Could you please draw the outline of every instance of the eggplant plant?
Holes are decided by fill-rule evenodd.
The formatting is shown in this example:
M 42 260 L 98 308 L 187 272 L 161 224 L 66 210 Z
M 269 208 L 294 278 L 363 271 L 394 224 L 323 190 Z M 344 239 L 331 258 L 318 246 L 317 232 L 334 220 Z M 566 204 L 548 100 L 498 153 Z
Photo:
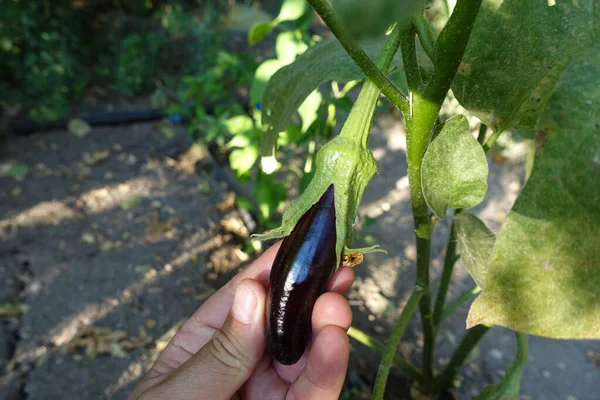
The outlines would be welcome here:
M 314 302 L 324 289 L 325 283 L 345 255 L 381 251 L 378 246 L 351 250 L 353 227 L 365 188 L 378 169 L 368 144 L 374 112 L 381 94 L 404 115 L 407 140 L 407 166 L 417 253 L 415 286 L 385 346 L 353 328 L 348 333 L 360 342 L 374 344 L 383 354 L 372 396 L 382 400 L 391 366 L 396 365 L 411 378 L 422 395 L 434 398 L 454 385 L 455 377 L 476 345 L 494 325 L 508 327 L 516 333 L 518 355 L 500 383 L 486 388 L 477 399 L 517 399 L 522 371 L 527 359 L 527 334 L 559 339 L 599 339 L 600 335 L 600 105 L 600 4 L 597 0 L 561 1 L 535 0 L 457 0 L 452 8 L 448 2 L 448 18 L 441 29 L 434 29 L 426 17 L 426 1 L 373 0 L 373 9 L 358 17 L 351 12 L 362 9 L 358 1 L 307 0 L 335 37 L 318 42 L 273 74 L 262 92 L 262 165 L 272 165 L 277 156 L 277 138 L 303 101 L 324 82 L 364 79 L 363 87 L 339 135 L 320 148 L 315 157 L 315 175 L 296 201 L 284 212 L 281 226 L 257 237 L 261 239 L 284 238 L 271 274 L 268 315 L 269 325 L 269 348 L 274 358 L 287 365 L 300 359 L 310 335 L 310 316 Z M 507 129 L 535 143 L 535 154 L 527 182 L 496 236 L 469 209 L 482 202 L 487 191 L 488 167 L 485 154 Z M 468 313 L 466 333 L 448 364 L 440 372 L 434 369 L 435 338 L 445 317 L 479 292 Z M 449 217 L 451 225 L 441 282 L 434 298 L 430 277 L 431 238 L 436 222 Z M 409 319 L 418 310 L 421 317 L 424 345 L 420 370 L 395 353 Z M 456 259 L 461 258 L 477 285 L 450 304 L 446 299 Z M 478 138 L 472 134 L 465 114 L 442 120 L 440 110 L 450 90 L 464 108 L 481 121 Z M 403 75 L 406 88 L 400 90 L 387 75 L 391 68 Z M 380 51 L 376 62 L 371 58 L 373 47 Z M 381 12 L 390 6 L 394 13 Z

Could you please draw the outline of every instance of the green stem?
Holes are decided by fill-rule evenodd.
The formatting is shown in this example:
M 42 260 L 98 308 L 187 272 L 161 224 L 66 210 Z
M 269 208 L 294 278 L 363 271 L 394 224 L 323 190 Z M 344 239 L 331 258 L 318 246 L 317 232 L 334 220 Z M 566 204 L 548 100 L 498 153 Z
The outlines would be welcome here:
M 417 35 L 422 46 L 425 52 L 430 59 L 430 60 L 435 61 L 435 36 L 430 24 L 423 15 L 419 15 L 413 19 L 413 23 L 416 30 Z
M 367 334 L 353 327 L 350 327 L 347 333 L 352 338 L 364 345 L 378 352 L 383 353 L 385 350 L 385 345 L 381 342 Z M 394 352 L 393 361 L 394 365 L 406 373 L 406 375 L 418 381 L 422 381 L 422 374 L 414 365 L 399 355 Z
M 373 82 L 380 90 L 398 109 L 404 113 L 408 111 L 408 100 L 400 91 L 377 66 L 354 40 L 344 27 L 328 0 L 307 0 L 311 6 L 319 15 L 358 66 L 365 74 L 367 78 Z
M 481 5 L 482 0 L 458 0 L 453 12 L 445 26 L 436 40 L 434 72 L 425 92 L 425 98 L 435 103 L 442 103 L 455 76 L 458 68 L 460 64 Z
M 417 237 L 417 278 L 416 287 L 422 287 L 424 291 L 424 295 L 421 299 L 419 306 L 423 333 L 423 342 L 424 344 L 422 358 L 422 367 L 423 377 L 425 385 L 433 379 L 434 347 L 435 337 L 431 312 L 431 289 L 429 283 L 429 268 L 431 240 Z
M 487 125 L 486 125 L 482 123 L 481 122 L 477 140 L 479 143 L 483 145 L 487 131 Z
M 411 294 L 403 310 L 386 346 L 378 372 L 372 396 L 372 400 L 379 400 L 383 399 L 387 380 L 394 357 L 401 338 L 408 323 L 418 304 L 424 293 L 423 291 L 416 288 Z
M 502 129 L 498 129 L 495 131 L 493 133 L 483 145 L 483 148 L 485 152 L 489 151 L 489 150 L 495 143 L 499 136 L 503 133 L 504 129 L 503 127 Z
M 475 285 L 463 293 L 457 298 L 448 305 L 444 309 L 441 315 L 440 323 L 445 320 L 448 316 L 452 314 L 461 306 L 468 301 L 475 295 L 481 291 L 481 288 Z
M 435 386 L 438 391 L 452 387 L 454 378 L 467 359 L 472 350 L 488 331 L 491 327 L 483 325 L 478 325 L 468 330 L 452 357 L 450 361 L 437 381 Z
M 436 299 L 433 315 L 433 321 L 434 331 L 438 333 L 445 305 L 447 293 L 449 288 L 454 267 L 456 260 L 456 236 L 454 226 L 454 219 L 453 219 L 448 240 L 442 276 L 441 278 L 439 290 Z
M 411 101 L 409 113 L 405 113 L 407 136 L 407 154 L 408 174 L 417 245 L 417 278 L 416 285 L 424 288 L 424 294 L 421 300 L 420 308 L 424 337 L 423 366 L 423 377 L 426 385 L 433 379 L 434 339 L 431 312 L 431 299 L 429 277 L 430 240 L 433 225 L 421 187 L 421 162 L 427 148 L 432 131 L 442 104 L 454 78 L 463 56 L 482 0 L 459 0 L 450 18 L 436 41 L 434 70 L 431 78 L 423 92 L 411 90 L 410 95 Z M 402 53 L 410 52 L 413 45 L 408 39 L 402 42 Z
M 408 87 L 410 92 L 417 91 L 417 92 L 421 90 L 423 85 L 423 81 L 420 72 L 416 51 L 415 36 L 416 32 L 415 28 L 411 23 L 402 29 L 401 39 L 402 51 L 402 57 L 407 81 Z
M 358 143 L 364 147 L 368 147 L 368 140 L 371 130 L 371 126 L 374 113 L 381 90 L 370 78 L 365 81 L 357 100 L 353 106 L 353 110 L 356 109 L 361 112 L 351 112 L 344 125 L 352 126 L 353 130 L 342 129 L 340 135 Z M 387 72 L 390 66 L 392 60 L 399 47 L 401 35 L 399 29 L 395 28 L 388 38 L 377 61 L 377 69 L 381 68 L 382 71 Z

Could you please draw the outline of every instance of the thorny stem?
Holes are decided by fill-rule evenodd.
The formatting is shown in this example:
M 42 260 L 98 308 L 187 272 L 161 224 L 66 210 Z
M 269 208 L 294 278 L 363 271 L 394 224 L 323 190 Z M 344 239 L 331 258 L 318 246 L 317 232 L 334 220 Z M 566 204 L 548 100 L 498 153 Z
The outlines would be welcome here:
M 308 2 L 325 23 L 347 52 L 359 67 L 365 74 L 398 109 L 404 113 L 408 111 L 409 105 L 407 99 L 400 91 L 377 66 L 357 43 L 347 31 L 339 19 L 332 6 L 328 0 L 308 0 Z
M 437 381 L 435 385 L 437 391 L 452 387 L 454 378 L 467 359 L 472 350 L 483 337 L 491 327 L 484 325 L 478 325 L 468 330 L 458 347 L 455 351 L 450 361 Z
M 372 396 L 372 400 L 379 400 L 383 399 L 387 380 L 394 357 L 401 338 L 408 323 L 418 304 L 424 293 L 423 291 L 416 287 L 411 294 L 389 339 L 388 343 L 386 344 L 374 387 Z
M 353 327 L 350 327 L 347 333 L 351 337 L 360 343 L 372 349 L 381 353 L 385 352 L 385 345 L 381 342 L 367 334 Z M 393 364 L 406 373 L 406 375 L 418 381 L 422 381 L 422 373 L 411 363 L 399 355 L 395 353 L 393 359 Z

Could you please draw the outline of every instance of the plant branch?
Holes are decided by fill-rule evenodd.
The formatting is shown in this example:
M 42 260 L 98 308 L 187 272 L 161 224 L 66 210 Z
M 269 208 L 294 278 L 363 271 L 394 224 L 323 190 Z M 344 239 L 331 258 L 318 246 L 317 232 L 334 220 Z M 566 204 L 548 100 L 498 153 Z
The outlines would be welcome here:
M 482 123 L 480 125 L 477 141 L 481 144 L 483 145 L 487 131 L 487 125 L 486 125 Z
M 435 386 L 438 391 L 452 387 L 454 378 L 467 359 L 472 350 L 483 337 L 490 329 L 490 326 L 482 325 L 478 325 L 468 330 L 452 357 L 450 361 L 437 381 Z
M 353 327 L 350 327 L 347 333 L 351 337 L 360 343 L 372 349 L 381 353 L 385 353 L 385 345 L 381 342 L 367 334 Z M 422 374 L 413 364 L 394 352 L 393 360 L 393 364 L 404 372 L 408 376 L 420 382 L 422 379 Z
M 435 61 L 433 74 L 425 91 L 425 97 L 432 102 L 441 104 L 450 88 L 462 59 L 481 5 L 482 0 L 458 0 L 453 12 L 445 26 L 442 30 L 436 41 L 435 52 Z
M 418 304 L 424 293 L 423 291 L 416 288 L 411 294 L 390 337 L 388 342 L 385 346 L 385 350 L 382 359 L 377 376 L 372 396 L 372 400 L 379 400 L 383 399 L 386 384 L 392 362 L 401 338 L 408 323 Z
M 475 285 L 463 293 L 457 298 L 448 305 L 444 309 L 441 315 L 440 322 L 444 321 L 448 316 L 452 314 L 461 306 L 475 295 L 481 291 L 481 288 Z
M 454 224 L 454 218 L 450 230 L 450 234 L 448 240 L 442 276 L 441 278 L 439 290 L 436 298 L 433 315 L 433 326 L 436 333 L 438 332 L 444 310 L 447 294 L 456 260 L 456 236 Z
M 423 15 L 419 15 L 413 19 L 413 24 L 416 30 L 417 35 L 422 46 L 425 52 L 431 61 L 435 62 L 435 36 L 430 24 Z
M 408 24 L 406 27 L 402 28 L 401 38 L 402 56 L 408 87 L 410 92 L 421 92 L 423 85 L 423 81 L 420 72 L 416 51 L 415 36 L 416 32 L 415 28 L 412 24 Z
M 408 100 L 400 91 L 378 67 L 355 41 L 347 31 L 339 19 L 333 8 L 328 0 L 307 0 L 311 6 L 319 15 L 358 66 L 365 74 L 398 109 L 404 113 L 408 111 L 409 107 Z
M 417 278 L 416 287 L 422 287 L 424 291 L 424 295 L 421 299 L 419 306 L 423 333 L 423 339 L 422 370 L 425 383 L 430 382 L 433 378 L 434 349 L 435 337 L 431 312 L 431 290 L 429 282 L 429 268 L 431 240 L 417 237 Z
M 487 140 L 483 145 L 483 148 L 485 152 L 489 151 L 489 150 L 494 144 L 500 135 L 504 132 L 504 128 L 500 129 L 495 130 L 493 133 Z
M 423 93 L 411 91 L 411 111 L 405 115 L 407 135 L 407 155 L 408 173 L 417 245 L 417 277 L 416 286 L 424 287 L 424 294 L 421 300 L 420 309 L 424 338 L 423 365 L 423 376 L 426 386 L 433 378 L 434 340 L 431 310 L 431 296 L 429 278 L 430 239 L 433 225 L 421 187 L 421 162 L 426 151 L 433 128 L 443 102 L 462 59 L 482 0 L 458 0 L 454 11 L 436 42 L 434 72 Z M 403 56 L 405 51 L 405 41 L 402 45 Z M 406 45 L 410 51 L 411 44 L 407 41 Z

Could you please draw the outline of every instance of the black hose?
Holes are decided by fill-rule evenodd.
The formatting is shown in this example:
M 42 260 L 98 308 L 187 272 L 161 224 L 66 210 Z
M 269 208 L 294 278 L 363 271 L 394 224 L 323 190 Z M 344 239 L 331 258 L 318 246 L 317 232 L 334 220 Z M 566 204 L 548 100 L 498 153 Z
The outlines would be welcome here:
M 156 108 L 152 109 L 148 109 L 128 111 L 106 112 L 96 113 L 78 117 L 92 126 L 107 126 L 159 120 L 167 116 L 165 110 L 161 108 Z M 66 118 L 55 121 L 36 121 L 26 118 L 16 119 L 13 125 L 14 132 L 19 135 L 28 135 L 43 130 L 66 129 L 71 118 Z

